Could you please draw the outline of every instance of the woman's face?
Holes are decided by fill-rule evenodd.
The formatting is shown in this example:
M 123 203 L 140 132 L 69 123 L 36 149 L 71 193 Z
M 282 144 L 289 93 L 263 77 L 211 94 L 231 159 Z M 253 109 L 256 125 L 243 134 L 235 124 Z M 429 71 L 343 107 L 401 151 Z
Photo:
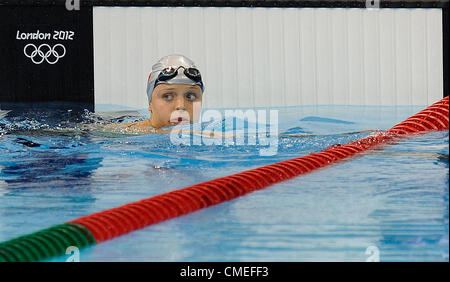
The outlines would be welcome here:
M 151 111 L 150 123 L 152 127 L 157 128 L 180 124 L 180 123 L 197 122 L 199 117 L 202 104 L 202 92 L 200 87 L 196 85 L 174 84 L 159 84 L 153 91 L 151 102 L 148 109 Z

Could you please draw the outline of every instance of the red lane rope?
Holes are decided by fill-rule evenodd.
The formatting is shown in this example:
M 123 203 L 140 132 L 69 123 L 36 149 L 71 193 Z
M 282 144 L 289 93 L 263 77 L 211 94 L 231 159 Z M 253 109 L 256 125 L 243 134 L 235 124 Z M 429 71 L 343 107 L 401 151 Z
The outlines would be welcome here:
M 275 183 L 280 182 L 325 166 L 394 139 L 408 134 L 432 130 L 449 130 L 449 97 L 445 98 L 388 130 L 374 135 L 370 135 L 345 145 L 334 145 L 324 151 L 284 161 L 201 183 L 114 208 L 76 219 L 70 222 L 80 224 L 91 231 L 97 243 L 155 223 L 185 214 L 213 205 L 233 199 L 253 191 L 261 189 Z

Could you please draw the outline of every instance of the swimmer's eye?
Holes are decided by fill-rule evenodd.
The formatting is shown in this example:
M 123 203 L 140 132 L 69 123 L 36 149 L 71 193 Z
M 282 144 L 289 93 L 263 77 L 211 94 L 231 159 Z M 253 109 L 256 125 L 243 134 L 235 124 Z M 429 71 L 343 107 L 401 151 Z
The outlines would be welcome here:
M 197 99 L 198 98 L 197 94 L 189 92 L 190 93 L 186 93 L 185 96 L 188 100 L 192 101 Z
M 163 94 L 162 98 L 167 101 L 169 101 L 173 100 L 173 94 Z

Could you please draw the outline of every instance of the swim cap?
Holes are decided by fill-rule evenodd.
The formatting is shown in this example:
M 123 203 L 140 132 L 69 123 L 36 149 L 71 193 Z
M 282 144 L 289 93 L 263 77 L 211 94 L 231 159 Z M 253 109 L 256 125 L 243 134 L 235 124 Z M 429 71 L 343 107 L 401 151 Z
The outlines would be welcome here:
M 147 88 L 148 103 L 150 104 L 152 96 L 153 91 L 156 86 L 160 84 L 181 84 L 196 85 L 200 86 L 203 93 L 204 89 L 204 86 L 200 76 L 200 81 L 197 82 L 186 76 L 186 70 L 190 68 L 197 68 L 192 60 L 182 55 L 174 54 L 173 55 L 169 55 L 162 58 L 155 64 L 152 67 L 152 71 L 148 79 Z M 162 81 L 157 79 L 160 75 L 162 70 L 169 68 L 170 67 L 175 68 L 177 73 L 175 77 Z

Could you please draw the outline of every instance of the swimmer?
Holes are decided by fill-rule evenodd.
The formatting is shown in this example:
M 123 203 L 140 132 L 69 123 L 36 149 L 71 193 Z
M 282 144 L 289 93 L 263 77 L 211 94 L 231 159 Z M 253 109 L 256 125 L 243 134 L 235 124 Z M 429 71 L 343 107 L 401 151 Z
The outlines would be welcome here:
M 118 129 L 124 133 L 171 133 L 173 130 L 164 130 L 165 127 L 196 122 L 198 121 L 202 105 L 203 94 L 205 87 L 200 72 L 192 60 L 182 55 L 167 55 L 160 59 L 157 63 L 152 66 L 152 70 L 148 79 L 147 88 L 148 108 L 151 114 L 150 119 L 133 123 L 128 123 L 116 125 L 112 125 L 112 128 Z M 216 134 L 203 132 L 200 134 L 214 138 Z
M 193 61 L 182 55 L 175 54 L 163 57 L 152 66 L 152 70 L 148 79 L 146 92 L 148 100 L 148 110 L 151 112 L 150 119 L 131 123 L 111 124 L 103 127 L 103 130 L 129 134 L 169 133 L 176 132 L 198 134 L 209 137 L 228 138 L 235 138 L 234 134 L 201 131 L 173 129 L 167 129 L 167 127 L 182 124 L 196 123 L 199 119 L 200 115 L 205 87 L 199 70 Z M 282 137 L 301 137 L 308 136 L 311 134 L 278 134 Z

